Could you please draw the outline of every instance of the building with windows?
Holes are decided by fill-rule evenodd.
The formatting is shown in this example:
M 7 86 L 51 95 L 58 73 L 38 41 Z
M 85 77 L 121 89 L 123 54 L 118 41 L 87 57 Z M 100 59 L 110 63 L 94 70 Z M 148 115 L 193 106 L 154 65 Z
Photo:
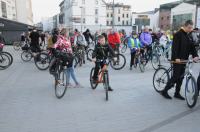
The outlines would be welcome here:
M 142 30 L 145 26 L 147 26 L 155 31 L 156 29 L 157 31 L 159 19 L 159 9 L 155 9 L 154 11 L 142 12 L 138 13 L 134 12 L 132 14 L 132 24 L 134 27 L 138 27 L 137 28 L 133 30 L 136 30 L 137 32 Z
M 59 18 L 60 22 L 64 24 L 64 28 L 65 27 L 71 30 L 78 29 L 78 30 L 83 32 L 84 31 L 88 28 L 93 31 L 100 30 L 101 30 L 106 27 L 106 7 L 105 3 L 101 0 L 64 0 L 60 5 L 60 16 Z
M 16 0 L 0 0 L 0 17 L 5 18 L 11 20 L 17 20 L 16 5 Z
M 131 17 L 132 19 L 131 12 L 131 6 L 118 3 L 116 4 L 114 4 L 114 15 L 113 13 L 113 5 L 112 3 L 108 3 L 106 6 L 106 12 L 107 18 L 106 22 L 107 26 L 112 26 L 114 23 L 114 26 L 131 26 L 132 22 L 131 24 Z M 114 19 L 113 17 L 114 16 Z
M 176 7 L 171 9 L 171 20 L 172 28 L 173 30 L 177 30 L 180 29 L 181 26 L 183 26 L 184 22 L 188 20 L 193 20 L 193 22 L 197 21 L 195 20 L 196 18 L 196 5 L 185 3 L 181 3 L 180 5 L 176 6 Z

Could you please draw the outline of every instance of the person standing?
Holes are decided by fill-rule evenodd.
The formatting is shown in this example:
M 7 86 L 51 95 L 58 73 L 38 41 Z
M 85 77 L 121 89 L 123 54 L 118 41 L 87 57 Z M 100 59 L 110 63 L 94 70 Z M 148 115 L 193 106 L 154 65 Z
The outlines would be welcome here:
M 191 41 L 189 37 L 189 33 L 192 31 L 193 27 L 193 22 L 190 20 L 189 20 L 185 22 L 184 27 L 183 27 L 174 35 L 172 49 L 172 61 L 179 63 L 182 61 L 180 60 L 188 60 L 190 54 L 191 55 L 192 55 L 194 59 L 194 61 L 197 61 L 199 59 L 194 45 Z M 168 82 L 165 88 L 161 93 L 162 96 L 167 99 L 173 99 L 171 98 L 173 97 L 169 96 L 168 91 L 169 90 L 176 84 L 176 90 L 174 96 L 176 98 L 181 100 L 185 100 L 185 98 L 180 94 L 181 86 L 184 78 L 185 66 L 187 65 L 179 64 L 173 64 L 173 75 L 169 81 Z
M 44 32 L 42 32 L 40 36 L 41 40 L 41 45 L 39 45 L 44 47 L 46 43 L 45 44 L 45 40 L 46 36 Z
M 87 46 L 89 46 L 90 42 L 90 38 L 93 42 L 93 36 L 91 34 L 89 29 L 87 29 L 83 34 L 87 43 Z
M 37 30 L 36 29 L 32 29 L 34 30 L 30 33 L 31 44 L 30 44 L 32 52 L 35 53 L 40 52 L 40 48 L 39 41 L 40 36 Z
M 140 36 L 140 40 L 143 46 L 145 46 L 147 50 L 147 53 L 151 53 L 152 47 L 151 48 L 152 42 L 152 36 L 149 31 L 149 28 L 147 27 L 145 27 L 143 32 L 142 32 Z

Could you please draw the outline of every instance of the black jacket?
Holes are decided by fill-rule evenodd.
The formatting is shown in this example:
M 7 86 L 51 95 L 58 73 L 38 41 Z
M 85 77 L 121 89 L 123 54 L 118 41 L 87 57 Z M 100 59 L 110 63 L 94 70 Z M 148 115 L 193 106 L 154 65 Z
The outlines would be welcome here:
M 191 40 L 188 34 L 189 33 L 186 33 L 182 28 L 181 30 L 177 32 L 174 36 L 172 47 L 172 60 L 179 59 L 183 60 L 187 60 L 190 54 L 194 57 L 197 57 L 198 55 L 194 45 Z
M 95 47 L 94 51 L 92 55 L 92 58 L 96 58 L 98 60 L 103 60 L 107 59 L 110 54 L 113 56 L 115 56 L 114 50 L 110 47 L 111 46 L 107 44 L 103 46 L 98 43 Z
M 90 38 L 93 42 L 93 37 L 89 31 L 87 31 L 83 33 L 84 36 L 86 41 L 89 42 Z
M 40 36 L 38 32 L 32 31 L 34 32 L 31 32 L 30 36 L 31 40 L 31 44 L 32 46 L 37 45 L 39 45 L 39 40 Z

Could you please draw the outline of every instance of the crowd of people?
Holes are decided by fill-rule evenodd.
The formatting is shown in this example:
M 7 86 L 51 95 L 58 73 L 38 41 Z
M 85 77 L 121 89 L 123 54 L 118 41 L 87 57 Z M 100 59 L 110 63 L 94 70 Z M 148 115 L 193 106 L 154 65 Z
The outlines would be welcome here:
M 130 69 L 131 71 L 134 64 L 134 60 L 135 56 L 138 52 L 142 53 L 146 50 L 151 52 L 152 48 L 152 44 L 156 42 L 160 44 L 164 49 L 169 42 L 172 43 L 172 60 L 179 62 L 183 59 L 185 60 L 188 59 L 189 55 L 192 54 L 195 61 L 199 59 L 195 47 L 199 47 L 200 41 L 200 34 L 198 28 L 193 29 L 193 21 L 187 21 L 183 27 L 177 32 L 163 31 L 154 32 L 146 26 L 139 34 L 135 30 L 131 33 L 125 33 L 125 31 L 117 31 L 113 29 L 110 29 L 105 32 L 101 32 L 97 31 L 93 35 L 89 29 L 82 33 L 76 29 L 75 29 L 73 33 L 64 28 L 61 30 L 55 28 L 49 36 L 43 33 L 39 34 L 37 30 L 35 29 L 30 33 L 28 37 L 23 33 L 20 41 L 27 41 L 26 37 L 27 38 L 30 38 L 30 44 L 32 52 L 36 53 L 40 51 L 41 44 L 45 44 L 45 38 L 47 41 L 47 48 L 53 51 L 58 50 L 68 53 L 68 56 L 62 58 L 67 62 L 66 66 L 67 66 L 66 74 L 68 79 L 67 82 L 67 86 L 72 87 L 72 85 L 70 82 L 70 78 L 71 76 L 75 83 L 75 87 L 82 87 L 77 79 L 74 71 L 73 62 L 73 52 L 75 52 L 74 47 L 85 49 L 94 41 L 95 45 L 94 52 L 92 56 L 96 61 L 95 71 L 93 77 L 93 79 L 97 81 L 98 77 L 98 73 L 100 69 L 104 64 L 106 59 L 107 59 L 108 53 L 115 55 L 115 54 L 120 52 L 119 49 L 122 43 L 126 43 L 130 51 L 130 57 L 131 55 L 130 64 Z M 161 94 L 167 99 L 171 99 L 167 92 L 176 82 L 176 88 L 175 97 L 183 100 L 184 99 L 180 94 L 180 89 L 182 82 L 183 78 L 181 76 L 185 70 L 185 66 L 183 65 L 175 64 L 173 70 L 174 76 L 170 80 L 167 85 L 165 89 Z M 52 59 L 50 70 L 51 74 L 53 74 L 55 65 Z M 114 90 L 110 87 L 108 87 L 110 91 Z M 99 59 L 104 61 L 98 62 Z

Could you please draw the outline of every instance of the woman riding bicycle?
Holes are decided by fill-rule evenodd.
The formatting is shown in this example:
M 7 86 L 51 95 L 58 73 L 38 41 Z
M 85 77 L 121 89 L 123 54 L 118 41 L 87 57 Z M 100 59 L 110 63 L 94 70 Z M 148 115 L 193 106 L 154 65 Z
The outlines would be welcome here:
M 109 52 L 112 56 L 115 56 L 115 54 L 113 50 L 110 46 L 111 45 L 106 44 L 105 39 L 106 38 L 102 35 L 101 35 L 99 36 L 98 37 L 98 43 L 95 48 L 92 56 L 93 59 L 96 58 L 95 61 L 95 69 L 93 77 L 94 82 L 98 82 L 98 75 L 100 68 L 104 68 L 103 67 L 106 63 L 107 58 L 108 60 L 108 56 Z M 108 90 L 111 91 L 113 91 L 113 89 L 109 86 Z

